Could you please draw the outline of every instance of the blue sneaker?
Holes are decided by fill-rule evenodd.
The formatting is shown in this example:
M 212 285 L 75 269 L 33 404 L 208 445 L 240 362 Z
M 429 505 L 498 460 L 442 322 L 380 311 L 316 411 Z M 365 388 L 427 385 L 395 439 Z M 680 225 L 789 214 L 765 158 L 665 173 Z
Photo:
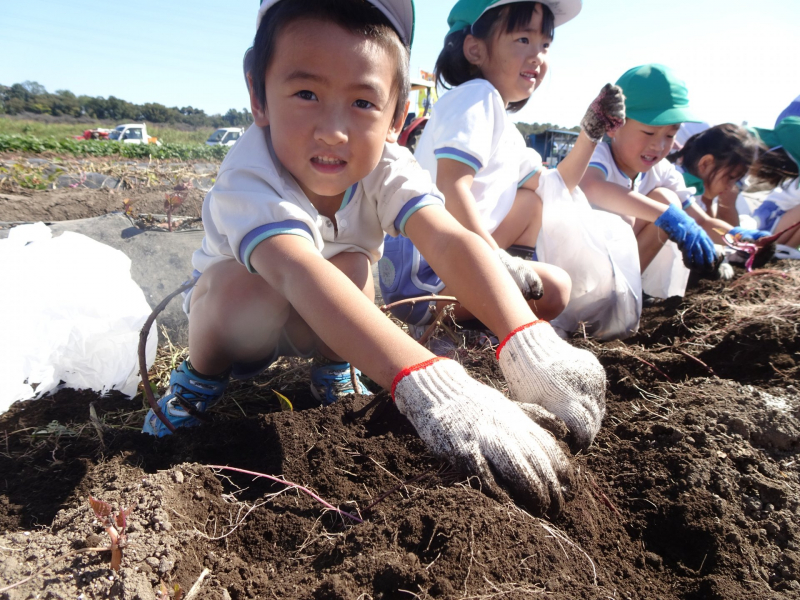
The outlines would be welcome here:
M 330 405 L 346 395 L 356 393 L 352 382 L 349 363 L 320 364 L 312 360 L 311 373 L 311 381 L 310 388 L 313 396 L 325 406 Z M 363 395 L 373 395 L 360 380 L 361 372 L 355 368 L 356 379 L 359 387 L 359 393 Z
M 175 428 L 199 425 L 200 421 L 195 414 L 203 412 L 216 403 L 222 395 L 227 386 L 227 380 L 210 380 L 200 378 L 190 370 L 186 360 L 171 372 L 169 390 L 157 403 L 166 417 Z M 147 413 L 142 431 L 158 437 L 162 437 L 171 433 L 169 429 L 154 412 L 151 408 Z

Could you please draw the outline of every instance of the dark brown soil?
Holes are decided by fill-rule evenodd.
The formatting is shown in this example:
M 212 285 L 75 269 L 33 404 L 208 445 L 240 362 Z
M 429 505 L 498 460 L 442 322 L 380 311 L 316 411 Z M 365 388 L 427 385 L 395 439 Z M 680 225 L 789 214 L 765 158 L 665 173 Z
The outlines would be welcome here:
M 189 590 L 205 568 L 209 570 L 196 598 L 392 599 L 397 598 L 526 598 L 539 593 L 554 598 L 709 599 L 800 598 L 800 393 L 797 388 L 800 348 L 796 294 L 800 269 L 783 263 L 779 272 L 762 272 L 727 283 L 705 282 L 683 299 L 670 299 L 645 310 L 639 335 L 625 342 L 571 341 L 596 353 L 608 372 L 608 407 L 602 430 L 588 453 L 573 458 L 576 485 L 563 513 L 550 521 L 533 517 L 506 499 L 490 499 L 472 482 L 433 459 L 385 392 L 366 398 L 349 398 L 323 410 L 308 394 L 302 363 L 283 361 L 256 380 L 235 385 L 216 410 L 214 422 L 157 441 L 138 432 L 145 412 L 141 401 L 63 390 L 51 398 L 17 403 L 0 418 L 0 531 L 0 589 L 73 549 L 107 543 L 87 503 L 88 494 L 133 509 L 121 573 L 109 570 L 108 553 L 71 555 L 2 598 L 97 598 L 154 599 L 161 585 Z M 282 477 L 310 488 L 328 502 L 365 519 L 361 525 L 324 508 L 308 496 L 263 479 L 213 470 L 207 465 L 228 465 Z M 471 352 L 460 357 L 471 372 L 497 381 L 500 375 L 491 352 Z M 293 401 L 295 412 L 280 412 L 274 389 Z M 99 420 L 88 417 L 92 403 Z

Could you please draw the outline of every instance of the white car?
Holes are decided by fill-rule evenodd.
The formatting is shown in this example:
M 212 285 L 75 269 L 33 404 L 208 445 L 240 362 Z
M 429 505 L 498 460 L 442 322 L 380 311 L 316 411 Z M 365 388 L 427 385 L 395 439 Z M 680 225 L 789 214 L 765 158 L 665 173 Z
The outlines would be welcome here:
M 147 131 L 145 124 L 123 124 L 118 126 L 109 133 L 108 139 L 112 141 L 116 141 L 128 144 L 142 144 L 153 143 L 161 146 L 161 142 L 154 137 L 150 137 Z
M 219 128 L 207 139 L 206 144 L 210 146 L 222 145 L 227 146 L 233 146 L 239 138 L 244 132 L 244 128 Z

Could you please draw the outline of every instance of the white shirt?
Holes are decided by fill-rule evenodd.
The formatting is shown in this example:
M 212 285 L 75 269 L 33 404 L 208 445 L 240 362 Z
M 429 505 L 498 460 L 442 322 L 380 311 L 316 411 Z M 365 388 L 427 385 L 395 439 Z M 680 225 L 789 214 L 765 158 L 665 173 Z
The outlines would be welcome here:
M 327 260 L 343 252 L 362 252 L 374 263 L 381 258 L 384 232 L 394 236 L 404 233 L 406 220 L 423 206 L 443 205 L 444 201 L 432 182 L 428 173 L 421 168 L 408 150 L 395 144 L 385 144 L 383 154 L 376 168 L 366 177 L 349 188 L 335 217 L 336 224 L 320 214 L 303 192 L 291 174 L 283 168 L 274 153 L 268 128 L 251 126 L 228 153 L 222 164 L 214 187 L 208 192 L 203 205 L 203 220 L 205 235 L 202 247 L 193 254 L 193 267 L 201 273 L 215 262 L 229 258 L 235 259 L 254 272 L 249 260 L 253 250 L 262 241 L 276 235 L 297 235 L 308 239 Z
M 431 173 L 432 180 L 436 181 L 438 159 L 448 158 L 469 165 L 476 173 L 471 187 L 483 225 L 491 234 L 511 211 L 519 187 L 542 168 L 542 159 L 536 151 L 527 147 L 523 137 L 512 121 L 496 88 L 485 79 L 475 79 L 456 87 L 442 96 L 433 108 L 432 115 L 421 136 L 415 154 L 422 167 Z
M 772 233 L 776 233 L 778 224 L 781 218 L 786 212 L 800 204 L 800 179 L 795 179 L 788 182 L 783 186 L 776 188 L 769 194 L 753 212 L 752 216 L 756 220 L 759 229 L 770 231 Z
M 588 166 L 598 169 L 603 173 L 606 180 L 624 187 L 628 190 L 637 192 L 643 195 L 647 195 L 655 189 L 660 187 L 669 189 L 676 193 L 680 201 L 678 206 L 693 199 L 695 188 L 687 188 L 682 175 L 669 160 L 663 159 L 646 172 L 637 176 L 633 182 L 628 176 L 619 169 L 613 157 L 610 144 L 603 142 L 596 147 Z

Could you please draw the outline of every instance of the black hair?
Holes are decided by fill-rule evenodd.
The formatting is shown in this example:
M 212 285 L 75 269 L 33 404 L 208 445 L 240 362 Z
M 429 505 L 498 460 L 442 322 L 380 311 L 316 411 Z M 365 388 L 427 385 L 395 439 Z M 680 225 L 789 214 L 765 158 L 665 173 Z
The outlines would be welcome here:
M 245 77 L 250 74 L 257 99 L 261 106 L 266 105 L 266 91 L 265 87 L 266 73 L 274 56 L 278 35 L 291 23 L 302 20 L 319 20 L 332 23 L 351 33 L 376 42 L 395 59 L 396 69 L 393 84 L 397 102 L 393 120 L 397 121 L 404 113 L 406 100 L 410 92 L 409 65 L 410 50 L 384 14 L 367 0 L 281 0 L 269 9 L 263 17 L 259 26 L 252 46 L 245 54 L 243 62 Z
M 767 149 L 763 144 L 760 148 L 760 153 L 752 167 L 750 172 L 751 176 L 762 181 L 770 183 L 773 187 L 777 187 L 789 180 L 796 179 L 800 174 L 800 167 L 788 154 L 782 147 L 773 150 Z
M 555 19 L 550 7 L 543 3 L 523 1 L 501 6 L 487 11 L 470 27 L 451 33 L 445 38 L 444 47 L 436 61 L 434 72 L 437 83 L 447 90 L 482 76 L 479 68 L 468 61 L 464 55 L 463 47 L 467 34 L 482 40 L 488 40 L 504 26 L 507 34 L 529 25 L 538 5 L 542 9 L 542 33 L 552 40 L 554 36 Z M 511 112 L 517 112 L 525 106 L 529 99 L 509 103 L 507 110 Z
M 720 171 L 728 170 L 734 173 L 740 173 L 740 178 L 746 174 L 756 159 L 759 146 L 758 141 L 743 127 L 729 123 L 712 127 L 694 135 L 688 139 L 682 149 L 668 156 L 668 160 L 673 163 L 680 160 L 684 170 L 696 177 L 700 177 L 698 165 L 701 159 L 708 154 L 714 157 L 714 167 L 707 178 L 710 182 Z

